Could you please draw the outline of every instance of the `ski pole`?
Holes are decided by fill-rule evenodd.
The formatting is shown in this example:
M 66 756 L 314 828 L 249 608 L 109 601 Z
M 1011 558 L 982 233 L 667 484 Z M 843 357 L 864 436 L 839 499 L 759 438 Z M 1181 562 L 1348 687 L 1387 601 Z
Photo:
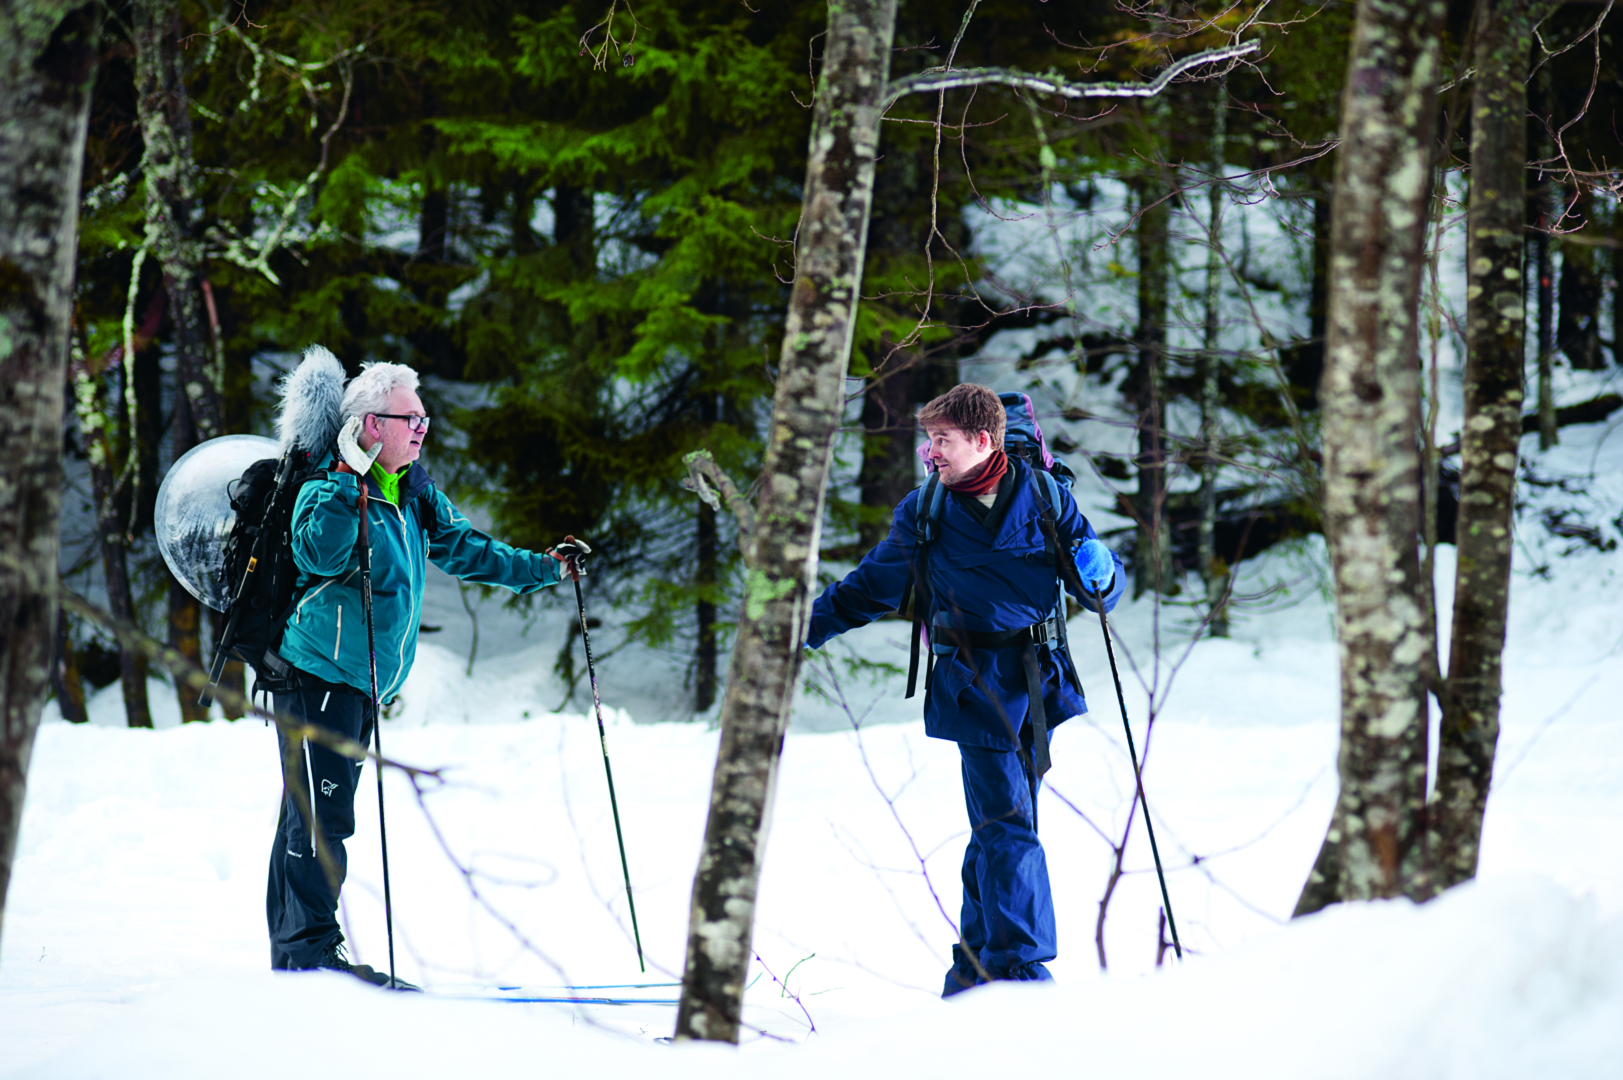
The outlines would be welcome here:
M 589 639 L 585 606 L 578 573 L 573 565 L 566 563 L 574 586 L 582 635 L 607 781 L 630 915 L 638 957 L 640 971 L 646 971 L 637 920 L 615 789 L 606 741 L 606 733 L 602 714 L 600 697 Z
M 374 747 L 378 760 L 375 770 L 377 779 L 380 836 L 389 964 L 389 988 L 394 990 L 396 983 L 391 894 L 384 809 L 384 795 L 381 741 L 381 710 L 377 675 L 369 535 L 367 482 L 365 473 L 359 475 L 359 539 L 363 613 L 366 630 L 370 683 L 370 700 Z
M 1143 810 L 1144 822 L 1152 851 L 1167 921 L 1176 955 L 1181 962 L 1183 954 L 1170 902 L 1168 891 L 1143 785 L 1140 766 L 1128 718 L 1123 689 L 1114 655 L 1111 637 L 1101 595 L 1089 589 L 1086 594 L 1092 598 L 1101 621 L 1101 626 L 1135 776 L 1138 799 Z

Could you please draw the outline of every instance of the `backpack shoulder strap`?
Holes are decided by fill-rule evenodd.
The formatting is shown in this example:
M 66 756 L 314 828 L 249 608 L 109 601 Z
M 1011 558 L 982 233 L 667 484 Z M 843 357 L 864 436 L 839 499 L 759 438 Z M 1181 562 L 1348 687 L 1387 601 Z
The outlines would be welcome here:
M 1070 657 L 1064 593 L 1064 586 L 1068 582 L 1075 588 L 1080 588 L 1081 582 L 1067 545 L 1062 545 L 1057 529 L 1059 499 L 1059 481 L 1048 470 L 1034 468 L 1034 472 L 1041 478 L 1039 486 L 1047 505 L 1040 521 L 1045 540 L 1045 551 L 1050 556 L 1058 578 L 1055 597 L 1055 605 L 1051 617 L 1057 624 L 1059 632 L 1057 647 L 1070 661 L 1068 667 L 1068 679 L 1078 696 L 1085 696 L 1074 661 Z
M 1059 485 L 1055 477 L 1047 469 L 1033 469 L 1040 479 L 1040 485 L 1050 514 L 1057 522 L 1058 506 L 1060 500 Z
M 1048 471 L 1033 465 L 1031 469 L 1044 504 L 1044 508 L 1042 517 L 1045 548 L 1045 555 L 1053 565 L 1058 566 L 1061 556 L 1057 530 L 1058 507 L 1060 499 L 1058 481 Z
M 946 492 L 938 473 L 932 471 L 920 491 L 920 495 L 915 508 L 916 512 L 915 525 L 918 541 L 922 546 L 933 542 L 937 535 L 939 522 L 942 514 Z

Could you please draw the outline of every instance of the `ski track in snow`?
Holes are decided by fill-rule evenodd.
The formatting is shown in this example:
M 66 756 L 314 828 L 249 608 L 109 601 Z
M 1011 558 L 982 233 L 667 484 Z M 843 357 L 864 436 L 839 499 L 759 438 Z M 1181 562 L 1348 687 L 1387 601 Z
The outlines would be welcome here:
M 1497 784 L 1491 797 L 1479 881 L 1430 904 L 1351 904 L 1284 927 L 1335 801 L 1336 661 L 1315 547 L 1246 563 L 1242 592 L 1272 580 L 1296 582 L 1288 599 L 1238 617 L 1232 640 L 1200 642 L 1166 685 L 1187 640 L 1185 609 L 1163 607 L 1159 710 L 1144 774 L 1189 961 L 1155 971 L 1157 886 L 1138 830 L 1106 924 L 1110 974 L 1099 974 L 1092 937 L 1109 852 L 1092 827 L 1051 793 L 1040 805 L 1062 934 L 1056 986 L 993 986 L 942 1004 L 936 997 L 953 937 L 930 890 L 955 918 L 965 827 L 954 747 L 927 738 L 897 679 L 844 678 L 848 697 L 867 714 L 859 736 L 836 707 L 803 690 L 785 752 L 760 900 L 756 948 L 767 970 L 748 994 L 746 1047 L 657 1046 L 675 1017 L 670 1007 L 509 1004 L 457 999 L 482 987 L 654 982 L 679 977 L 691 887 L 718 736 L 704 723 L 632 723 L 680 707 L 680 659 L 628 648 L 600 663 L 608 730 L 649 973 L 637 971 L 593 719 L 585 712 L 549 712 L 565 695 L 551 671 L 560 633 L 506 641 L 467 678 L 464 657 L 427 639 L 384 743 L 392 758 L 447 770 L 423 802 L 488 903 L 534 943 L 531 953 L 477 902 L 436 843 L 405 779 L 387 776 L 398 972 L 432 993 L 393 997 L 336 974 L 271 975 L 263 929 L 264 876 L 279 791 L 273 733 L 256 721 L 180 727 L 173 692 L 153 680 L 157 732 L 123 730 L 116 685 L 95 696 L 90 726 L 64 725 L 50 706 L 39 735 L 0 954 L 0 1077 L 270 1077 L 311 1066 L 433 1077 L 485 1065 L 573 1076 L 907 1075 L 992 1072 L 1014 1061 L 1113 1077 L 1615 1077 L 1623 1047 L 1623 595 L 1618 556 L 1547 535 L 1528 511 L 1520 524 Z M 1108 833 L 1124 823 L 1133 784 L 1095 619 L 1076 616 L 1070 634 L 1094 712 L 1059 729 L 1049 784 Z M 382 967 L 385 955 L 373 780 L 363 777 L 344 913 L 353 958 Z M 1575 477 L 1596 506 L 1623 506 L 1623 438 L 1572 428 L 1539 471 Z M 905 663 L 905 626 L 891 622 L 848 635 L 831 653 Z M 1124 604 L 1113 624 L 1145 679 L 1153 663 L 1149 599 Z M 1135 732 L 1144 748 L 1145 684 L 1124 669 Z M 1439 610 L 1448 611 L 1453 549 L 1441 548 Z

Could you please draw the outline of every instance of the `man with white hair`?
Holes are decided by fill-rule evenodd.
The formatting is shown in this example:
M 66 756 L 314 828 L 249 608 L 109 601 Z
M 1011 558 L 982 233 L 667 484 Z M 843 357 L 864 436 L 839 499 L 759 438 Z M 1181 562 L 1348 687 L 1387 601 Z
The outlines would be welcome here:
M 324 471 L 301 487 L 291 519 L 291 548 L 300 576 L 278 654 L 289 670 L 290 691 L 274 695 L 277 710 L 367 744 L 372 730 L 371 679 L 357 550 L 360 484 L 367 484 L 377 690 L 384 705 L 396 698 L 413 665 L 428 561 L 462 580 L 529 593 L 558 583 L 566 573 L 583 573 L 584 544 L 571 540 L 540 554 L 501 543 L 472 527 L 417 461 L 431 421 L 417 392 L 419 376 L 405 364 L 373 363 L 349 383 L 342 398 L 340 423 L 364 452 L 378 451 L 368 475 L 359 477 L 334 448 L 323 462 Z M 346 868 L 344 841 L 354 834 L 354 799 L 362 765 L 311 743 L 291 749 L 282 742 L 283 764 L 306 772 L 314 818 L 332 855 L 332 868 L 322 867 L 303 809 L 284 797 L 270 864 L 267 911 L 273 969 L 339 969 L 384 986 L 389 976 L 347 960 L 337 916 L 338 891 Z

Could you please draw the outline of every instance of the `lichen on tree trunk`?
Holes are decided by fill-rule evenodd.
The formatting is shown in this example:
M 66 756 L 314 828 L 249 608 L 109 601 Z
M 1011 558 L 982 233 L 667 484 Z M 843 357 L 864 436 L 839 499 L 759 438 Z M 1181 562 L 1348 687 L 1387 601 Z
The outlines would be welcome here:
M 48 688 L 57 626 L 63 401 L 80 184 L 91 87 L 96 61 L 102 9 L 100 3 L 69 0 L 0 0 L 0 460 L 6 464 L 0 472 L 0 930 L 24 800 L 29 757 Z
M 816 570 L 827 476 L 844 404 L 842 389 L 852 344 L 897 0 L 832 0 L 811 131 L 807 177 L 797 241 L 797 268 L 786 323 L 755 526 L 746 549 L 746 586 L 721 713 L 722 732 L 703 847 L 693 889 L 684 976 L 675 1037 L 737 1042 L 745 976 L 752 953 L 754 909 L 776 774 L 803 647 Z
M 1316 893 L 1326 901 L 1389 897 L 1423 890 L 1426 753 L 1425 675 L 1434 650 L 1420 589 L 1417 541 L 1420 531 L 1418 309 L 1437 99 L 1440 41 L 1446 4 L 1364 0 L 1359 4 L 1341 107 L 1341 135 L 1332 228 L 1331 283 L 1325 366 L 1322 384 L 1325 530 L 1330 549 L 1341 669 L 1340 797 L 1324 855 L 1314 870 L 1327 886 Z
M 117 436 L 121 426 L 130 428 L 129 440 L 134 438 L 133 427 L 124 423 L 127 412 L 109 392 L 109 369 L 117 371 L 123 345 L 99 359 L 87 356 L 80 341 L 73 342 L 71 371 L 80 436 L 87 455 L 108 608 L 116 617 L 133 622 L 135 611 L 128 568 L 126 535 L 129 514 L 133 512 L 118 473 L 118 462 L 124 459 Z M 135 728 L 153 727 L 147 692 L 148 660 L 141 652 L 120 646 L 120 680 L 128 726 Z M 141 333 L 131 337 L 131 344 L 144 344 L 155 330 L 163 309 L 161 292 L 154 299 Z M 132 391 L 125 385 L 125 397 Z
M 145 241 L 163 268 L 170 297 L 169 311 L 174 329 L 177 359 L 177 388 L 185 400 L 189 422 L 178 426 L 194 429 L 191 445 L 221 434 L 220 374 L 214 370 L 201 286 L 202 250 L 192 228 L 196 199 L 196 170 L 192 146 L 189 99 L 184 80 L 182 53 L 178 41 L 180 22 L 177 0 L 136 0 L 133 13 L 137 107 L 143 140 L 142 171 L 145 187 Z
M 163 267 L 176 348 L 177 398 L 173 423 L 173 453 L 177 459 L 197 444 L 222 433 L 221 375 L 214 362 L 201 285 L 203 258 L 192 224 L 196 201 L 196 170 L 192 148 L 190 108 L 178 38 L 180 23 L 177 0 L 136 0 L 133 12 L 137 107 L 143 139 L 142 173 L 145 185 L 146 243 Z M 170 642 L 190 659 L 201 660 L 201 606 L 178 582 L 171 580 L 168 599 Z M 188 695 L 181 695 L 180 706 L 184 722 L 207 720 L 207 711 Z
M 1474 877 L 1499 725 L 1499 704 L 1511 561 L 1513 498 L 1524 401 L 1525 287 L 1522 271 L 1524 239 L 1526 70 L 1531 43 L 1529 0 L 1480 0 L 1471 111 L 1471 184 L 1467 220 L 1467 344 L 1455 593 L 1448 677 L 1442 694 L 1436 787 L 1430 816 L 1433 887 L 1444 888 Z

